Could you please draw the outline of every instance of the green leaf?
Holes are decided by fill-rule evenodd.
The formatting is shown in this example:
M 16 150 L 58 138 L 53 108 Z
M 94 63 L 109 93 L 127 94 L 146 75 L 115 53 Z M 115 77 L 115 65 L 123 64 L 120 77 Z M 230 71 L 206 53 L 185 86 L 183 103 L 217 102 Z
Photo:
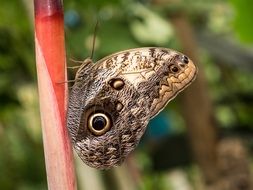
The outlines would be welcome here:
M 253 29 L 252 25 L 253 13 L 252 9 L 253 7 L 253 1 L 251 0 L 230 0 L 231 3 L 234 8 L 235 12 L 234 28 L 240 40 L 247 43 L 252 43 L 253 41 Z

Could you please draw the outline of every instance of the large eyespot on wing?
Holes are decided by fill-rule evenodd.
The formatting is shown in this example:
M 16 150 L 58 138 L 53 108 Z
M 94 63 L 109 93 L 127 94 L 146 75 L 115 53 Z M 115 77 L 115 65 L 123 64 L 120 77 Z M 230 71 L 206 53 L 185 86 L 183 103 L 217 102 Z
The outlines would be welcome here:
M 81 140 L 89 138 L 91 139 L 97 137 L 103 136 L 105 134 L 109 131 L 110 131 L 114 124 L 114 123 L 113 119 L 117 117 L 118 117 L 117 108 L 120 107 L 119 104 L 121 103 L 115 100 L 111 100 L 110 98 L 102 99 L 98 98 L 94 98 L 90 104 L 86 106 L 84 110 L 82 110 L 82 111 L 78 128 L 76 141 L 83 141 Z
M 111 128 L 112 124 L 111 118 L 106 114 L 101 112 L 96 112 L 98 113 L 93 113 L 88 117 L 88 121 L 87 125 L 91 133 L 97 136 L 103 135 L 105 133 Z

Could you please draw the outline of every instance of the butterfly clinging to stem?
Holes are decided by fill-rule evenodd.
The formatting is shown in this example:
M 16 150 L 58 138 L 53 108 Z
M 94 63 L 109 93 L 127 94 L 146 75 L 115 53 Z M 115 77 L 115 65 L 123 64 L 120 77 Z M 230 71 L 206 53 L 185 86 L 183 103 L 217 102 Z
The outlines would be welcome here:
M 75 82 L 70 93 L 68 110 L 67 115 L 67 126 L 75 149 L 80 158 L 89 166 L 101 169 L 107 169 L 122 163 L 126 157 L 138 144 L 145 130 L 150 119 L 156 115 L 180 92 L 193 82 L 197 73 L 197 68 L 189 58 L 181 53 L 170 49 L 155 47 L 147 47 L 122 51 L 108 56 L 98 61 L 94 64 L 90 59 L 86 59 L 76 73 Z

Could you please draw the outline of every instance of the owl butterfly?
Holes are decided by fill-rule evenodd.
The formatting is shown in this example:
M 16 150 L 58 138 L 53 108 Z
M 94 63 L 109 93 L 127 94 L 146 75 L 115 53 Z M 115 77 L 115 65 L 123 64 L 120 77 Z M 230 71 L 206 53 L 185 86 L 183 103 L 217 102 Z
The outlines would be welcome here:
M 74 84 L 69 99 L 69 104 L 67 118 L 67 124 L 74 148 L 81 159 L 89 166 L 100 169 L 107 169 L 122 163 L 126 157 L 138 144 L 143 134 L 150 119 L 159 113 L 166 105 L 171 100 L 194 80 L 197 72 L 197 69 L 193 62 L 184 55 L 173 50 L 162 48 L 149 47 L 147 48 L 131 49 L 113 54 L 102 59 L 94 64 L 91 59 L 86 59 L 77 71 Z

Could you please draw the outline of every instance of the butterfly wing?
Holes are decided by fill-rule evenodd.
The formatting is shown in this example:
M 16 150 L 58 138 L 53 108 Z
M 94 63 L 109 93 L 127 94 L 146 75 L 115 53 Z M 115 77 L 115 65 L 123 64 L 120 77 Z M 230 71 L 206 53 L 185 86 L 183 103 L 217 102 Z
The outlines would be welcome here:
M 106 169 L 121 164 L 127 155 L 138 145 L 139 141 L 145 130 L 149 120 L 153 117 L 173 98 L 188 85 L 195 78 L 197 70 L 192 61 L 182 54 L 172 50 L 163 48 L 140 48 L 120 52 L 106 57 L 95 64 L 90 63 L 81 68 L 77 73 L 76 80 L 70 95 L 67 120 L 67 126 L 70 132 L 74 146 L 78 154 L 85 163 L 95 168 Z

